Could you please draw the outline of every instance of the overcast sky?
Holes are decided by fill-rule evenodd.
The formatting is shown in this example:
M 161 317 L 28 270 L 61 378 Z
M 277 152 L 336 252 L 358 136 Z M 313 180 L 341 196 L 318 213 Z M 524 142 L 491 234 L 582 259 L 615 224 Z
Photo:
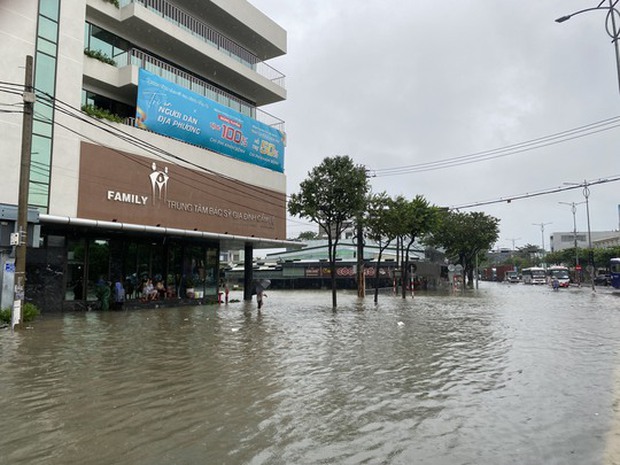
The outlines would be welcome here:
M 605 31 L 605 11 L 585 12 L 560 25 L 553 19 L 598 4 L 597 0 L 467 0 L 440 2 L 433 0 L 249 0 L 288 32 L 288 54 L 269 63 L 285 74 L 288 100 L 266 108 L 269 112 L 285 120 L 287 136 L 285 167 L 289 194 L 298 192 L 300 182 L 327 156 L 348 155 L 378 175 L 370 179 L 373 191 L 412 198 L 419 193 L 438 206 L 459 206 L 563 187 L 568 183 L 620 177 L 620 127 L 608 123 L 596 135 L 580 129 L 572 140 L 562 137 L 533 150 L 490 153 L 495 158 L 475 163 L 464 157 L 460 165 L 421 171 L 418 166 L 529 142 L 620 116 L 620 95 L 613 44 Z M 581 189 L 468 209 L 460 211 L 481 211 L 500 219 L 500 237 L 496 247 L 516 248 L 529 244 L 542 245 L 544 224 L 544 246 L 549 251 L 549 237 L 553 232 L 574 230 L 571 206 L 558 203 L 584 202 Z M 620 181 L 590 186 L 590 222 L 592 231 L 619 229 Z M 289 238 L 316 227 L 295 218 L 287 222 Z M 585 204 L 576 206 L 577 231 L 588 231 Z M 419 168 L 403 173 L 402 167 Z

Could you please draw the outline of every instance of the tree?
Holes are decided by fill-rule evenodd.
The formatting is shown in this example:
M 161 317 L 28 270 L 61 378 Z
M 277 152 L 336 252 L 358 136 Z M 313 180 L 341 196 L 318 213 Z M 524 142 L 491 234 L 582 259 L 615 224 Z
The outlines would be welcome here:
M 406 286 L 409 280 L 409 256 L 412 247 L 416 240 L 432 232 L 437 224 L 439 208 L 431 205 L 422 195 L 418 195 L 409 202 L 401 196 L 397 197 L 394 201 L 394 208 L 400 221 L 397 234 L 403 247 L 403 253 L 401 258 L 402 282 L 402 297 L 406 298 Z
M 539 258 L 542 254 L 542 250 L 539 246 L 530 244 L 529 243 L 521 247 L 517 248 L 516 255 L 521 261 L 523 267 L 527 267 L 534 266 L 539 263 Z
M 447 256 L 461 264 L 467 277 L 469 287 L 473 287 L 473 274 L 476 257 L 479 252 L 488 251 L 499 238 L 499 219 L 479 212 L 462 213 L 454 211 L 445 211 L 441 216 L 440 222 L 427 242 L 431 245 L 444 248 Z
M 379 272 L 382 255 L 385 250 L 397 236 L 401 221 L 398 211 L 394 208 L 394 200 L 389 197 L 384 191 L 383 193 L 372 195 L 369 200 L 366 215 L 363 220 L 364 230 L 368 238 L 374 241 L 379 246 L 379 254 L 375 266 L 375 281 L 374 302 L 378 303 L 378 290 Z
M 288 205 L 288 210 L 291 215 L 307 218 L 316 223 L 326 233 L 328 240 L 328 254 L 330 266 L 333 308 L 337 308 L 336 285 L 336 254 L 339 241 L 345 227 L 350 220 L 360 215 L 366 208 L 366 196 L 369 190 L 369 186 L 365 168 L 354 164 L 352 159 L 347 156 L 326 157 L 321 164 L 308 173 L 308 177 L 300 185 L 300 192 L 291 195 Z
M 300 233 L 296 239 L 300 241 L 305 241 L 314 240 L 318 239 L 318 233 L 317 233 L 313 231 L 305 231 Z

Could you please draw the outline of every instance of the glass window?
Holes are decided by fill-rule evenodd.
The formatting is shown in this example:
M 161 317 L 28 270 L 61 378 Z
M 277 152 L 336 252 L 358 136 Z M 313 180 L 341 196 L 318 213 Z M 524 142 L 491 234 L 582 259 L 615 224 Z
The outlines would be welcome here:
M 59 21 L 59 0 L 41 0 L 39 3 L 39 11 L 40 15 L 43 15 L 53 20 Z
M 67 246 L 67 270 L 65 276 L 66 281 L 65 290 L 65 300 L 83 300 L 85 295 L 84 278 L 85 241 L 81 239 L 76 240 L 69 240 Z
M 34 118 L 43 121 L 51 122 L 53 115 L 53 108 L 46 102 L 39 100 L 37 100 L 34 105 Z
M 57 42 L 58 24 L 54 21 L 52 21 L 40 15 L 39 20 L 39 26 L 38 35 L 43 38 L 55 43 Z
M 49 165 L 33 161 L 32 160 L 30 171 L 30 179 L 31 183 L 36 183 L 47 186 L 50 172 Z
M 38 47 L 37 47 L 40 51 L 53 56 L 56 56 L 57 52 L 57 48 L 56 44 L 45 39 L 41 38 L 39 38 L 38 43 Z
M 28 202 L 31 206 L 39 208 L 40 213 L 47 213 L 48 196 L 47 189 L 42 189 L 36 185 L 31 185 L 29 188 Z
M 166 284 L 168 289 L 169 296 L 174 297 L 180 296 L 181 273 L 182 267 L 183 247 L 179 244 L 171 244 L 168 249 L 167 282 Z
M 35 118 L 33 121 L 33 133 L 36 134 L 47 137 L 51 137 L 52 135 L 52 126 L 50 123 L 41 121 L 41 120 Z
M 107 240 L 89 240 L 88 245 L 88 261 L 89 265 L 88 270 L 87 287 L 86 291 L 88 300 L 97 300 L 97 286 L 100 286 L 104 283 L 109 282 L 109 244 Z
M 35 86 L 38 90 L 54 96 L 55 84 L 55 74 L 56 62 L 55 58 L 37 51 L 36 58 L 35 81 Z

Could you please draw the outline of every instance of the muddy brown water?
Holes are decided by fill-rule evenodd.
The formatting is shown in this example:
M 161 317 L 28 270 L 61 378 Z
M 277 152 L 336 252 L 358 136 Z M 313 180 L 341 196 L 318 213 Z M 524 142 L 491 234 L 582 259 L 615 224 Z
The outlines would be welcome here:
M 461 294 L 420 294 L 409 300 L 382 294 L 376 306 L 370 297 L 360 301 L 353 293 L 339 292 L 337 313 L 332 311 L 329 291 L 269 291 L 260 315 L 254 303 L 114 312 L 92 312 L 45 316 L 16 332 L 0 330 L 0 464 L 135 464 L 394 464 L 465 465 L 542 464 L 609 465 L 618 462 L 620 391 L 620 294 L 607 288 L 551 290 L 543 287 L 482 282 L 478 291 Z

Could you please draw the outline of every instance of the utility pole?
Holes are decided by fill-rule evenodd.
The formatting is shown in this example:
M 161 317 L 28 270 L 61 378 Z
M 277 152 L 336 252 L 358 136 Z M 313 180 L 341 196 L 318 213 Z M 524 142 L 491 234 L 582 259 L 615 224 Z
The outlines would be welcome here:
M 580 276 L 581 272 L 581 268 L 579 260 L 578 243 L 577 235 L 576 218 L 576 207 L 577 205 L 585 203 L 585 202 L 574 203 L 576 202 L 567 203 L 569 202 L 559 202 L 559 204 L 570 205 L 573 217 L 573 235 L 574 239 L 575 259 L 575 277 L 579 286 L 581 283 L 581 278 Z
M 28 55 L 26 59 L 25 84 L 23 96 L 23 106 L 22 142 L 18 200 L 17 231 L 17 241 L 15 249 L 15 271 L 14 300 L 11 325 L 12 329 L 21 322 L 21 317 L 25 295 L 26 277 L 26 265 L 28 214 L 29 183 L 30 173 L 32 142 L 33 110 L 35 99 L 33 88 L 33 57 Z

